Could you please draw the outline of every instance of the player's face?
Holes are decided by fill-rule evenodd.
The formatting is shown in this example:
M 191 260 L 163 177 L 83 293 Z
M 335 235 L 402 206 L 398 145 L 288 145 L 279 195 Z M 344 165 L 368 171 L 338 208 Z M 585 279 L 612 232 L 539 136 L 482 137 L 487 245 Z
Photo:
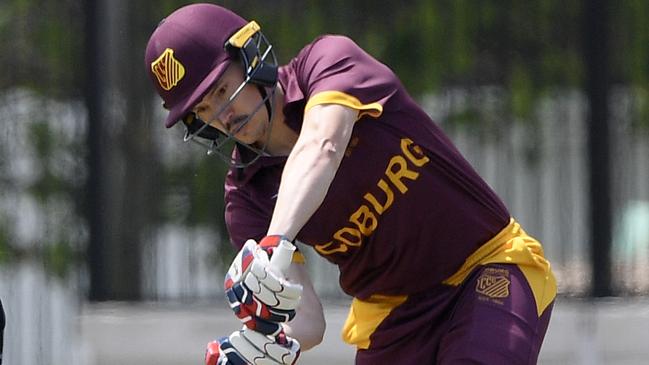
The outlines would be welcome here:
M 251 145 L 264 141 L 268 123 L 268 115 L 265 107 L 263 106 L 255 110 L 263 100 L 261 94 L 255 85 L 246 85 L 232 101 L 229 100 L 244 80 L 242 66 L 233 62 L 228 68 L 214 86 L 193 109 L 194 113 L 202 120 L 225 133 L 234 135 L 239 141 Z M 225 105 L 227 105 L 222 112 L 216 115 Z

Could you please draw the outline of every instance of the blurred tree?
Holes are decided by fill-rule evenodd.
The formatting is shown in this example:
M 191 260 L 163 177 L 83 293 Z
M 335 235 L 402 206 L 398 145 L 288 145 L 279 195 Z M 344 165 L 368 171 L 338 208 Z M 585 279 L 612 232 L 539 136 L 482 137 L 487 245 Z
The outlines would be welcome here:
M 0 90 L 20 86 L 24 86 L 45 93 L 51 97 L 77 97 L 81 96 L 83 79 L 80 55 L 83 39 L 82 24 L 82 2 L 78 0 L 55 1 L 51 0 L 38 1 L 28 0 L 5 0 L 0 3 L 0 34 L 2 34 L 2 46 L 5 51 L 0 54 L 0 64 L 5 72 L 0 73 Z

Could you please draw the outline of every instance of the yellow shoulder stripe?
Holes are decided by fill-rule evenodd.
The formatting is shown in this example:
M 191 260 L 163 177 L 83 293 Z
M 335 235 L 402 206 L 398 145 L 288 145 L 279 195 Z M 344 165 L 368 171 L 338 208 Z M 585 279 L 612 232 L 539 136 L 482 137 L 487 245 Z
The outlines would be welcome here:
M 360 100 L 353 96 L 339 91 L 323 91 L 312 96 L 308 101 L 305 107 L 305 113 L 311 108 L 316 105 L 327 104 L 337 104 L 349 107 L 358 110 L 359 114 L 357 120 L 366 115 L 376 118 L 382 114 L 383 110 L 383 106 L 376 102 L 368 104 L 363 104 Z

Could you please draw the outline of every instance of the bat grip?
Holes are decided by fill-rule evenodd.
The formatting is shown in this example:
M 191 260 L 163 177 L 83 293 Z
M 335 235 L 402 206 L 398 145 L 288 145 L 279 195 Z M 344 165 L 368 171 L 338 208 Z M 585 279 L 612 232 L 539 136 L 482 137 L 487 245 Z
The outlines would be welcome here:
M 289 267 L 292 260 L 293 253 L 296 248 L 290 241 L 282 239 L 277 247 L 274 248 L 273 253 L 270 259 L 270 265 L 274 268 L 279 271 L 283 274 L 285 274 Z

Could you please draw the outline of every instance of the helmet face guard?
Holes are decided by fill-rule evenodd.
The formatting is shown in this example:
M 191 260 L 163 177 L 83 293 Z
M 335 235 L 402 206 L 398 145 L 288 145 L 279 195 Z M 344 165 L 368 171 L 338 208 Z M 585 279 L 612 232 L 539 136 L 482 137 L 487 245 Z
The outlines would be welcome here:
M 235 136 L 249 121 L 257 112 L 262 106 L 267 105 L 268 101 L 273 99 L 274 92 L 266 94 L 247 119 L 241 122 L 235 131 L 226 133 L 214 127 L 200 119 L 195 113 L 189 113 L 182 121 L 185 127 L 184 142 L 193 142 L 207 149 L 207 155 L 215 155 L 231 167 L 242 168 L 249 166 L 262 156 L 269 156 L 265 150 L 270 134 L 268 133 L 262 147 L 258 148 L 244 143 L 238 140 Z M 215 119 L 231 104 L 238 94 L 243 88 L 240 86 L 230 99 L 215 115 Z M 272 106 L 269 112 L 269 124 L 268 129 L 272 128 Z M 246 85 L 245 80 L 241 85 Z
M 245 73 L 244 81 L 240 84 L 227 101 L 214 115 L 210 121 L 206 122 L 198 118 L 194 113 L 190 113 L 182 119 L 185 129 L 184 142 L 192 141 L 206 148 L 208 155 L 216 155 L 230 166 L 240 168 L 249 166 L 262 156 L 269 155 L 266 151 L 272 125 L 275 91 L 275 87 L 277 80 L 277 59 L 270 43 L 260 30 L 259 25 L 253 21 L 242 28 L 231 37 L 224 46 L 228 51 L 237 51 Z M 218 119 L 221 113 L 229 107 L 248 84 L 255 85 L 259 88 L 262 98 L 251 114 L 245 120 L 240 123 L 236 130 L 226 133 L 214 127 L 210 126 L 210 122 Z M 239 141 L 235 136 L 264 105 L 267 109 L 268 119 L 268 130 L 266 138 L 261 147 L 255 147 Z

